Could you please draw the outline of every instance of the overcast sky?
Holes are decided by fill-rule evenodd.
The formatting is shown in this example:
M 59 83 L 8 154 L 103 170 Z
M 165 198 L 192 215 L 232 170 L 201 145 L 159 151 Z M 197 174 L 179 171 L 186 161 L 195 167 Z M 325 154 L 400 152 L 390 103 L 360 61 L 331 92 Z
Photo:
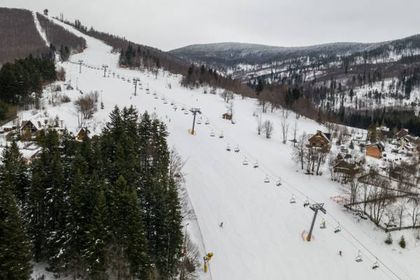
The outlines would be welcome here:
M 136 42 L 167 50 L 198 43 L 231 42 L 242 42 L 284 46 L 299 46 L 341 41 L 352 42 L 373 42 L 399 38 L 420 33 L 420 0 L 260 0 L 110 0 L 0 0 L 0 6 L 21 7 L 40 11 L 45 8 L 50 9 L 50 15 L 58 15 L 63 12 L 65 18 L 72 20 L 79 19 L 88 27 L 92 26 L 99 30 L 119 35 Z

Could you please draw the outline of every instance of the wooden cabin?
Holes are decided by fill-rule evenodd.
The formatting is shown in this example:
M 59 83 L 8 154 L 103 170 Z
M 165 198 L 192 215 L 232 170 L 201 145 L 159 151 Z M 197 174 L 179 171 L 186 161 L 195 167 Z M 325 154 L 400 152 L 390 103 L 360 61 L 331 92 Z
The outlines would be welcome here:
M 384 147 L 382 144 L 378 143 L 374 144 L 371 144 L 366 146 L 366 156 L 374 157 L 375 158 L 380 159 L 382 156 L 383 151 L 384 153 Z
M 20 134 L 23 139 L 28 140 L 32 139 L 37 134 L 40 129 L 40 123 L 34 122 L 30 120 L 26 120 L 28 121 L 23 121 L 20 128 Z
M 90 131 L 86 128 L 83 128 L 79 129 L 77 133 L 75 135 L 75 140 L 81 142 L 85 141 L 85 140 L 89 139 L 89 135 Z
M 232 114 L 224 113 L 222 116 L 222 118 L 228 120 L 232 120 Z
M 311 148 L 314 148 L 319 149 L 325 151 L 329 151 L 331 147 L 330 135 L 322 132 L 318 130 L 316 134 L 312 135 L 308 140 L 309 144 L 307 146 Z

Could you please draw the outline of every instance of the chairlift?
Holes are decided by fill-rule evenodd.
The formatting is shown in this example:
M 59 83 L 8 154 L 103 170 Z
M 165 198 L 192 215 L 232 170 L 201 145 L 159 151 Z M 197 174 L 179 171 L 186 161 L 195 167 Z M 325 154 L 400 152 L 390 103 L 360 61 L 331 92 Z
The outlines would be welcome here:
M 231 150 L 231 148 L 229 144 L 228 144 L 226 148 L 226 149 L 229 153 Z
M 267 174 L 264 180 L 264 183 L 270 183 L 270 180 Z
M 276 186 L 281 186 L 282 185 L 281 178 L 279 177 L 276 182 Z
M 222 138 L 220 139 L 224 138 L 223 132 L 221 132 L 219 136 L 219 138 Z
M 310 205 L 310 203 L 308 199 L 306 199 L 303 204 L 303 205 L 305 208 Z
M 258 161 L 256 161 L 253 166 L 253 168 L 258 168 L 259 166 L 259 165 Z
M 236 145 L 234 151 L 234 152 L 238 153 L 240 150 L 238 145 Z
M 249 165 L 248 164 L 248 161 L 245 157 L 242 164 L 245 166 Z
M 360 251 L 359 249 L 358 254 L 355 259 L 355 261 L 359 263 L 363 261 Z
M 186 115 L 190 114 L 188 112 L 188 110 L 184 110 L 184 114 Z
M 338 233 L 341 232 L 341 226 L 338 224 L 335 229 L 334 232 L 334 233 Z
M 214 131 L 211 131 L 210 136 L 210 137 L 214 137 L 215 135 Z
M 321 224 L 320 225 L 320 229 L 326 229 L 326 224 L 325 220 L 322 220 Z
M 295 204 L 296 202 L 295 196 L 293 194 L 292 196 L 289 202 L 291 203 L 289 204 Z
M 374 270 L 378 268 L 379 268 L 379 264 L 378 261 L 375 261 L 372 266 L 373 271 Z
M 205 125 L 209 125 L 210 123 L 208 119 L 206 119 L 205 124 Z

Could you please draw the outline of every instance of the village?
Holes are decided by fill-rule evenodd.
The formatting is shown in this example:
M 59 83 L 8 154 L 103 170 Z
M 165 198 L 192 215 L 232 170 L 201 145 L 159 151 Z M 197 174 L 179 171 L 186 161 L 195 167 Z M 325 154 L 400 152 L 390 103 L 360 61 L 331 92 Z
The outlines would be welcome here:
M 332 198 L 361 219 L 369 219 L 378 227 L 386 232 L 405 229 L 413 229 L 420 228 L 420 174 L 419 170 L 420 154 L 420 138 L 411 135 L 406 128 L 393 133 L 387 127 L 375 127 L 366 131 L 354 129 L 337 125 L 331 125 L 328 134 L 318 131 L 314 134 L 309 136 L 304 149 L 301 149 L 302 155 L 302 160 L 307 160 L 306 174 L 310 174 L 316 169 L 316 174 L 320 176 L 319 165 L 326 161 L 331 179 L 343 185 L 346 195 Z

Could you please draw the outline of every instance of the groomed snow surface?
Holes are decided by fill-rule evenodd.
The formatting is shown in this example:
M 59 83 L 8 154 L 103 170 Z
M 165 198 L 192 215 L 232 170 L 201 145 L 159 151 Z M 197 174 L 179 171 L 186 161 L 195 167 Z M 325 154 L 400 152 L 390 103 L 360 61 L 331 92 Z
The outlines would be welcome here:
M 203 89 L 190 90 L 179 86 L 180 77 L 161 71 L 156 74 L 118 68 L 118 54 L 112 54 L 110 47 L 67 26 L 62 26 L 86 39 L 88 47 L 83 53 L 71 56 L 72 63 L 82 60 L 84 64 L 100 68 L 104 64 L 109 65 L 110 73 L 115 72 L 115 76 L 103 77 L 103 70 L 84 67 L 79 75 L 79 65 L 68 62 L 62 64 L 66 71 L 66 82 L 86 93 L 98 90 L 105 109 L 98 109 L 89 125 L 92 133 L 99 133 L 114 106 L 134 106 L 141 112 L 148 111 L 167 123 L 170 143 L 186 161 L 184 169 L 186 182 L 185 186 L 197 219 L 185 218 L 186 229 L 198 246 L 202 257 L 208 252 L 214 252 L 209 273 L 200 272 L 200 279 L 230 280 L 259 279 L 305 280 L 346 279 L 420 279 L 420 268 L 418 264 L 420 253 L 414 232 L 394 232 L 394 245 L 388 246 L 384 244 L 386 234 L 378 230 L 368 221 L 358 219 L 331 198 L 345 194 L 345 190 L 338 184 L 330 181 L 326 171 L 324 176 L 308 176 L 301 173 L 295 163 L 291 160 L 292 144 L 281 144 L 280 113 L 263 114 L 263 120 L 270 119 L 275 124 L 272 140 L 256 134 L 257 121 L 253 115 L 257 109 L 256 100 L 235 97 L 234 104 L 235 125 L 221 118 L 226 111 L 226 103 L 217 95 L 203 94 Z M 48 104 L 51 93 L 46 92 L 42 114 L 62 118 L 66 127 L 73 131 L 77 128 L 77 113 L 72 102 L 80 96 L 79 90 L 64 91 L 73 101 L 54 107 Z M 328 215 L 320 213 L 315 225 L 313 241 L 309 242 L 302 240 L 312 221 L 313 211 L 302 205 L 307 198 L 311 202 L 324 202 Z M 303 132 L 312 133 L 323 128 L 312 120 L 302 118 L 298 119 L 291 113 L 289 133 L 291 138 L 295 119 L 298 123 L 298 136 Z M 201 108 L 202 123 L 196 125 L 196 136 L 188 133 L 192 123 L 192 113 L 186 114 L 182 107 L 188 110 L 193 107 Z M 408 249 L 400 249 L 397 243 L 403 233 L 408 243 Z M 141 84 L 135 97 L 132 80 L 135 76 L 141 79 Z M 22 119 L 33 117 L 32 111 L 22 112 Z M 360 263 L 354 262 L 359 250 L 363 259 Z M 327 229 L 320 229 L 320 221 L 326 220 Z M 339 223 L 343 230 L 339 233 L 334 233 L 334 229 Z M 381 267 L 373 271 L 371 267 L 376 260 Z M 42 270 L 42 266 L 36 266 L 34 276 Z M 276 179 L 282 178 L 282 186 L 276 186 Z M 297 199 L 295 204 L 289 203 L 293 195 Z M 232 148 L 231 152 L 226 151 L 227 144 Z M 260 167 L 252 168 L 257 160 Z M 267 176 L 271 183 L 263 183 Z M 250 164 L 243 165 L 245 157 Z M 234 152 L 236 145 L 241 151 Z M 222 132 L 225 138 L 218 138 Z M 342 257 L 337 253 L 342 250 Z M 218 226 L 223 221 L 223 227 Z

